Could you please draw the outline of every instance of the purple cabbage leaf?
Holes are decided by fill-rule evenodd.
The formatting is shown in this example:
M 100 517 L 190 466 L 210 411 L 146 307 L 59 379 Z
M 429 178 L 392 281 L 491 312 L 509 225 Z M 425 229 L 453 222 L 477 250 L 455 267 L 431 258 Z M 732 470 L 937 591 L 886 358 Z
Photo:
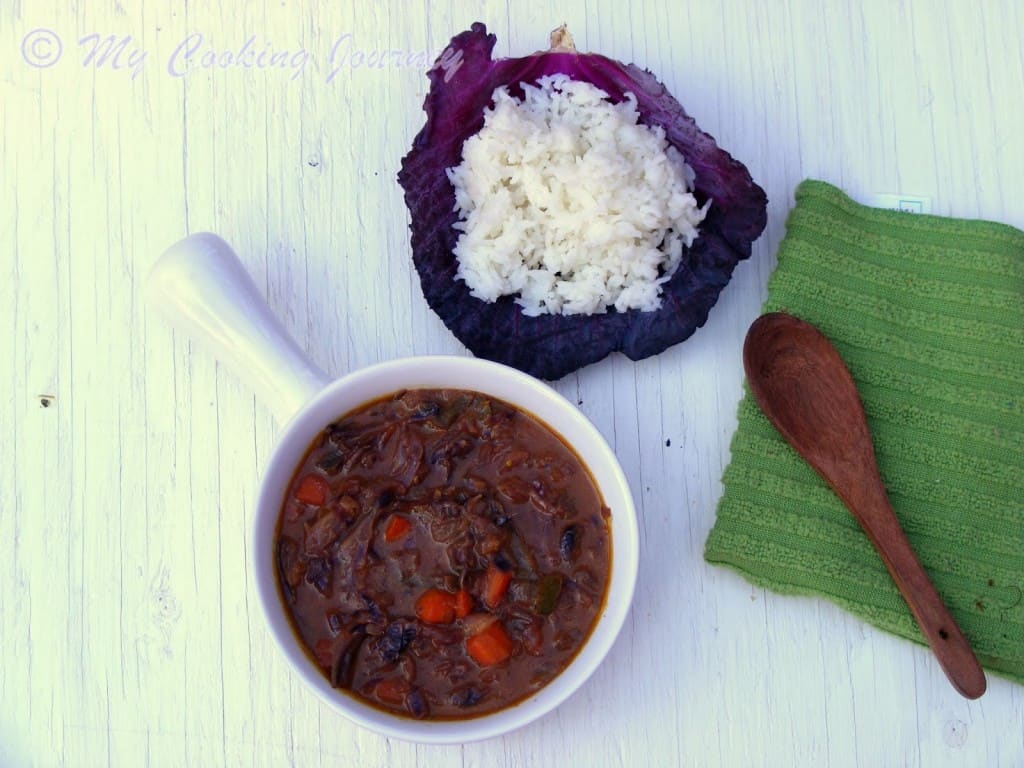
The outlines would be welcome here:
M 429 73 L 430 88 L 425 100 L 426 123 L 415 138 L 398 174 L 410 215 L 413 260 L 426 302 L 456 337 L 476 356 L 507 364 L 538 377 L 554 381 L 617 350 L 636 361 L 658 353 L 688 338 L 703 324 L 738 262 L 751 256 L 751 245 L 765 228 L 767 199 L 763 190 L 754 183 L 747 169 L 700 129 L 680 104 L 650 72 L 597 55 L 557 49 L 520 58 L 492 59 L 496 38 L 477 22 L 453 39 Z M 519 82 L 535 83 L 540 77 L 557 73 L 593 83 L 619 102 L 627 92 L 634 93 L 642 122 L 664 128 L 668 142 L 676 147 L 696 173 L 694 194 L 701 206 L 709 197 L 713 201 L 694 244 L 684 249 L 682 261 L 670 280 L 662 286 L 661 305 L 657 310 L 618 312 L 612 309 L 602 314 L 525 316 L 510 295 L 490 304 L 472 296 L 464 281 L 455 279 L 457 264 L 453 251 L 458 237 L 454 190 L 445 169 L 459 165 L 464 141 L 481 129 L 494 89 L 506 85 L 515 93 Z

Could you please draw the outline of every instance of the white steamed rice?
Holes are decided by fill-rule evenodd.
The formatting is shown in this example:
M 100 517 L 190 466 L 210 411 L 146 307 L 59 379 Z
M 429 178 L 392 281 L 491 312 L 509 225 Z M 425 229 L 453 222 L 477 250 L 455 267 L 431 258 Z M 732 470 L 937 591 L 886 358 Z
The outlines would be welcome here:
M 663 128 L 639 124 L 634 95 L 615 105 L 597 86 L 561 75 L 540 78 L 537 86 L 522 84 L 525 100 L 516 100 L 504 86 L 496 90 L 482 129 L 464 143 L 462 164 L 446 170 L 454 189 L 460 234 L 454 253 L 458 262 L 457 278 L 465 281 L 473 296 L 488 302 L 513 294 L 525 315 L 601 313 L 613 305 L 617 311 L 658 309 L 662 286 L 677 268 L 684 248 L 693 243 L 710 202 L 701 208 L 692 194 L 693 173 L 680 153 L 666 141 Z

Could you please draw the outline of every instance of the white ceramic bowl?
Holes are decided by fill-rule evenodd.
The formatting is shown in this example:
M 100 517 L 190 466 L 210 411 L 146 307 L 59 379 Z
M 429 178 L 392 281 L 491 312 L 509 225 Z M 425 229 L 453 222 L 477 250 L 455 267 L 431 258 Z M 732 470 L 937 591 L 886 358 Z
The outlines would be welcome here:
M 147 280 L 148 301 L 175 323 L 207 343 L 217 355 L 244 376 L 285 425 L 267 465 L 259 489 L 252 541 L 256 589 L 271 635 L 296 675 L 321 699 L 350 720 L 384 735 L 424 743 L 463 743 L 504 734 L 530 722 L 557 707 L 586 681 L 609 651 L 629 611 L 638 567 L 638 528 L 633 499 L 619 463 L 602 436 L 574 405 L 541 381 L 509 367 L 475 358 L 438 356 L 404 358 L 367 367 L 333 381 L 308 360 L 273 317 L 230 247 L 216 235 L 201 232 L 175 244 L 157 262 Z M 310 444 L 326 426 L 360 405 L 403 388 L 440 387 L 471 389 L 501 399 L 539 418 L 571 445 L 590 471 L 611 513 L 612 567 L 607 599 L 594 631 L 572 663 L 553 681 L 523 702 L 491 714 L 457 721 L 414 720 L 385 713 L 332 686 L 310 660 L 293 631 L 278 591 L 273 546 L 278 516 L 291 478 Z

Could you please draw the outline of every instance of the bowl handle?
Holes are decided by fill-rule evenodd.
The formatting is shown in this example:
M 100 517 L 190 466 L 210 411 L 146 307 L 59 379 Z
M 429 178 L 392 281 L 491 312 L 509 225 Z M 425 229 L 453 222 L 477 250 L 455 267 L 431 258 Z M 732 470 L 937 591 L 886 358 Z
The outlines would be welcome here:
M 330 382 L 330 378 L 305 355 L 273 314 L 229 244 L 215 234 L 203 232 L 184 238 L 167 249 L 149 272 L 145 288 L 147 301 L 174 325 L 205 345 L 249 384 L 281 423 L 285 423 Z

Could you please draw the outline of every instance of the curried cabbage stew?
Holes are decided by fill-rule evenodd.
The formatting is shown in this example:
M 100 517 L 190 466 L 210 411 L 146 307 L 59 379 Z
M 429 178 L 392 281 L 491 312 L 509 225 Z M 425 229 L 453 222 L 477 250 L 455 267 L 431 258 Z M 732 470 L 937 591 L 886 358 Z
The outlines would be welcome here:
M 280 591 L 298 637 L 331 684 L 382 710 L 414 718 L 463 719 L 508 707 L 540 689 L 570 663 L 585 642 L 604 604 L 612 555 L 608 511 L 586 467 L 556 434 L 534 417 L 502 401 L 471 391 L 452 389 L 405 390 L 359 408 L 328 427 L 313 443 L 293 479 L 281 511 L 276 540 Z

